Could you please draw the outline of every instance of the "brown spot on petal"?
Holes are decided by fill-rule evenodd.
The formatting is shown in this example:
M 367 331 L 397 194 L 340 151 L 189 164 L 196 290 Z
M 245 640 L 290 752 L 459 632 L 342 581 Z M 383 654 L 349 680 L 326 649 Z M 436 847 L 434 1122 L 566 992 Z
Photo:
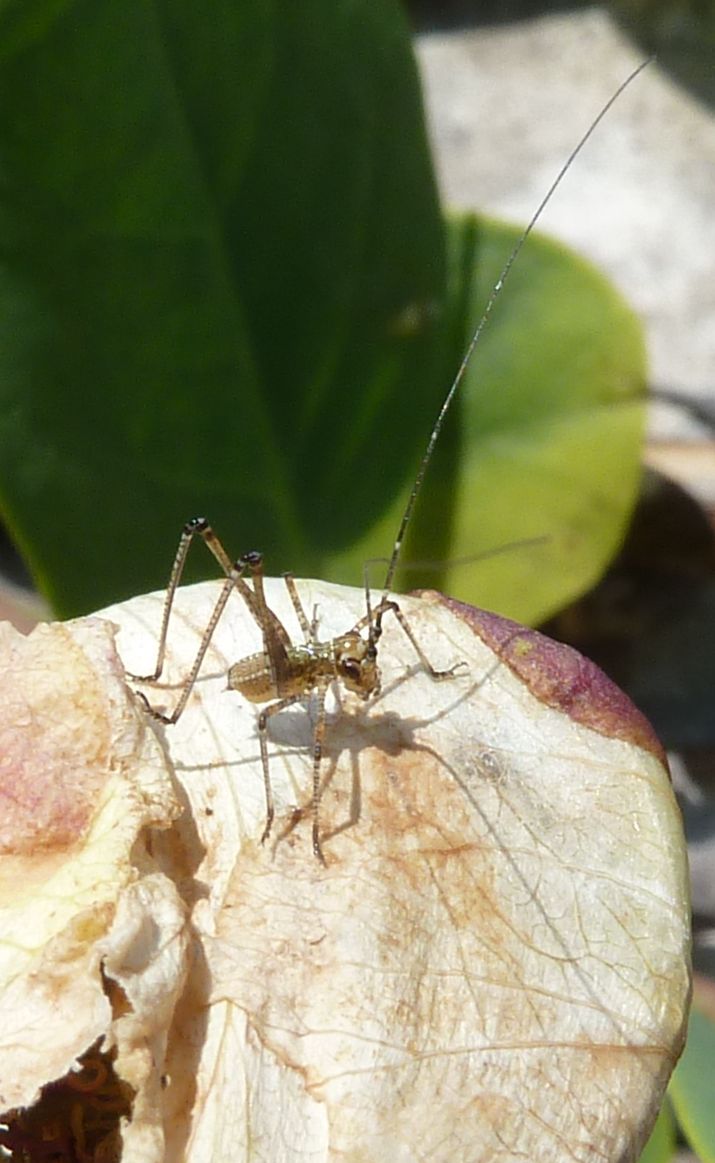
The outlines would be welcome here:
M 499 615 L 478 609 L 461 602 L 435 594 L 454 614 L 467 623 L 488 647 L 524 682 L 539 701 L 566 714 L 573 720 L 606 736 L 634 744 L 651 753 L 667 767 L 665 753 L 649 722 L 625 694 L 592 662 L 570 647 L 556 642 L 542 634 Z
M 54 853 L 75 843 L 89 823 L 107 773 L 109 738 L 105 701 L 98 690 L 97 677 L 89 661 L 64 627 L 57 625 L 39 625 L 27 639 L 7 625 L 0 627 L 0 810 L 0 854 Z

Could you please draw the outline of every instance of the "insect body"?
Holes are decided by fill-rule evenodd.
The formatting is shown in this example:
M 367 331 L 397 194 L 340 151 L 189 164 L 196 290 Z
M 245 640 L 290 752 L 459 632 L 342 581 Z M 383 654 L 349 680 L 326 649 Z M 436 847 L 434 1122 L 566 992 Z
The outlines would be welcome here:
M 392 614 L 405 632 L 425 670 L 434 681 L 452 677 L 461 665 L 459 661 L 445 671 L 436 670 L 423 651 L 396 602 L 389 595 L 405 537 L 422 484 L 445 419 L 498 296 L 526 240 L 567 170 L 619 95 L 646 66 L 642 63 L 617 89 L 564 163 L 513 249 L 493 289 L 455 377 L 435 421 L 395 538 L 380 600 L 372 608 L 369 590 L 366 585 L 366 612 L 347 632 L 327 641 L 319 641 L 316 616 L 309 622 L 291 574 L 285 576 L 286 586 L 305 641 L 295 645 L 277 614 L 268 606 L 264 592 L 262 555 L 250 551 L 233 562 L 205 518 L 192 519 L 183 529 L 166 593 L 155 670 L 138 681 L 156 682 L 162 674 L 171 612 L 190 544 L 198 534 L 222 568 L 226 580 L 201 639 L 194 662 L 183 683 L 180 698 L 169 716 L 151 708 L 153 716 L 168 724 L 176 723 L 185 709 L 216 628 L 231 594 L 237 590 L 262 634 L 263 650 L 236 661 L 228 670 L 228 685 L 249 701 L 262 707 L 257 720 L 265 792 L 266 818 L 262 841 L 270 834 L 275 815 L 269 768 L 267 737 L 269 719 L 289 707 L 314 695 L 318 707 L 313 737 L 312 832 L 314 855 L 324 863 L 320 833 L 321 764 L 326 730 L 325 699 L 333 682 L 366 700 L 380 692 L 378 649 L 384 615 Z
M 453 676 L 460 663 L 443 672 L 435 669 L 426 657 L 397 603 L 385 595 L 373 610 L 366 588 L 366 614 L 346 633 L 324 642 L 318 639 L 316 618 L 308 620 L 292 575 L 284 575 L 287 589 L 304 637 L 302 645 L 293 643 L 282 622 L 267 604 L 263 582 L 263 557 L 257 552 L 248 552 L 233 563 L 206 518 L 194 518 L 184 526 L 167 590 L 155 670 L 148 676 L 131 676 L 135 681 L 155 683 L 162 674 L 172 607 L 192 538 L 199 535 L 225 572 L 226 579 L 173 713 L 167 715 L 150 707 L 153 716 L 166 724 L 175 724 L 184 711 L 214 633 L 231 593 L 237 589 L 259 628 L 263 639 L 263 649 L 234 663 L 228 671 L 228 686 L 254 704 L 270 704 L 258 714 L 258 730 L 265 794 L 266 820 L 261 843 L 270 835 L 275 813 L 270 776 L 267 737 L 269 718 L 314 694 L 318 703 L 313 742 L 312 839 L 314 855 L 325 864 L 320 837 L 320 777 L 326 727 L 325 698 L 331 683 L 336 683 L 365 700 L 380 694 L 380 679 L 377 652 L 384 614 L 391 613 L 397 619 L 430 677 L 438 681 Z

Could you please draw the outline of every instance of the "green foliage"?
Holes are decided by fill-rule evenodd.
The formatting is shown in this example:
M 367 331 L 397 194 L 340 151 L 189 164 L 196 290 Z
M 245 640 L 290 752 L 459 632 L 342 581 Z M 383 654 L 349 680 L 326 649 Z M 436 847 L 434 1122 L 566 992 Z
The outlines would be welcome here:
M 39 583 L 61 614 L 78 613 L 164 582 L 181 524 L 203 512 L 235 554 L 261 547 L 270 568 L 360 583 L 363 559 L 389 553 L 399 517 L 431 426 L 485 297 L 512 243 L 513 231 L 469 217 L 445 231 L 436 198 L 408 35 L 397 4 L 324 0 L 225 0 L 205 9 L 187 0 L 3 0 L 0 17 L 0 506 Z M 426 483 L 409 549 L 412 556 L 443 559 L 471 555 L 525 536 L 548 536 L 539 548 L 427 577 L 461 596 L 529 620 L 550 612 L 597 577 L 621 535 L 636 488 L 644 369 L 638 326 L 613 290 L 589 268 L 556 247 L 537 242 L 526 247 L 478 351 Z
M 523 250 L 474 357 L 429 472 L 405 559 L 433 558 L 449 564 L 420 576 L 406 570 L 399 575 L 400 589 L 421 582 L 524 621 L 538 622 L 595 581 L 618 545 L 639 479 L 639 450 L 643 418 L 642 341 L 639 323 L 607 281 L 592 267 L 553 242 L 532 235 Z M 508 255 L 518 240 L 519 231 L 488 220 L 469 217 L 452 223 L 450 270 L 469 272 L 459 285 L 453 273 L 450 314 L 462 330 L 450 347 L 450 366 L 455 368 Z M 359 576 L 359 562 L 390 547 L 412 481 L 379 523 L 345 560 L 331 563 L 330 576 L 340 581 Z M 511 552 L 493 553 L 496 547 L 532 540 Z
M 650 1137 L 639 1159 L 639 1163 L 669 1163 L 675 1152 L 675 1126 L 670 1106 L 666 1099 L 661 1109 Z
M 676 1152 L 676 1126 L 700 1163 L 715 1163 L 715 1095 L 713 1063 L 715 1063 L 715 1021 L 695 1003 L 690 1013 L 687 1042 L 681 1058 L 671 1078 L 668 1093 L 649 1140 L 640 1157 L 639 1163 L 670 1163 Z M 709 992 L 705 990 L 702 997 L 707 1001 Z
M 692 1150 L 696 1152 L 701 1163 L 715 1163 L 715 1022 L 700 1009 L 694 1006 L 691 1011 L 686 1046 L 682 1057 L 672 1077 L 669 1093 L 678 1122 Z

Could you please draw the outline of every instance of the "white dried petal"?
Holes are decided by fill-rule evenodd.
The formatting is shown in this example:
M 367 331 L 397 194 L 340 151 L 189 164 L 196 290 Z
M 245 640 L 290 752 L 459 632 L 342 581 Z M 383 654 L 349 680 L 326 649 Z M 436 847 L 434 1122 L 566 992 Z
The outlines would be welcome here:
M 185 800 L 184 814 L 151 845 L 156 867 L 125 885 L 110 948 L 101 934 L 92 947 L 132 1003 L 132 1014 L 115 1015 L 115 1037 L 124 1024 L 123 1070 L 139 1084 L 122 1157 L 134 1161 L 353 1163 L 462 1163 L 466 1159 L 627 1160 L 638 1156 L 682 1043 L 689 988 L 687 875 L 679 816 L 656 744 L 642 720 L 610 683 L 572 653 L 505 622 L 432 597 L 399 600 L 421 645 L 436 667 L 468 664 L 457 676 L 437 684 L 425 673 L 398 625 L 387 615 L 380 647 L 383 693 L 368 705 L 342 693 L 329 706 L 320 825 L 327 868 L 315 860 L 310 844 L 311 716 L 298 705 L 271 719 L 270 773 L 277 811 L 272 839 L 261 848 L 265 808 L 255 709 L 226 686 L 228 666 L 262 647 L 260 633 L 237 594 L 229 603 L 185 712 L 176 726 L 159 727 Z M 161 686 L 143 688 L 152 705 L 172 710 L 218 592 L 218 582 L 182 590 L 170 634 L 167 673 Z M 126 666 L 139 674 L 153 669 L 162 598 L 153 594 L 110 610 Z M 300 582 L 308 616 L 317 607 L 321 638 L 349 630 L 365 611 L 362 592 Z M 190 914 L 196 946 L 182 996 L 165 984 L 182 978 L 179 933 L 153 890 L 171 875 Z M 267 582 L 268 601 L 296 641 L 301 637 L 282 581 Z M 145 1068 L 149 1048 L 163 1063 L 163 1087 Z M 149 919 L 172 938 L 159 951 Z M 154 1020 L 149 1033 L 136 1013 L 150 1007 Z M 165 977 L 157 964 L 173 948 Z
M 466 660 L 466 674 L 438 684 L 426 676 L 398 625 L 388 618 L 380 648 L 384 693 L 368 707 L 345 695 L 331 708 L 321 814 L 327 869 L 311 853 L 309 812 L 296 822 L 293 813 L 310 802 L 312 724 L 306 711 L 292 707 L 272 720 L 270 773 L 277 806 L 275 838 L 262 849 L 257 843 L 265 822 L 255 709 L 225 687 L 228 665 L 260 648 L 260 635 L 238 596 L 221 624 L 185 716 L 165 732 L 204 852 L 195 877 L 208 891 L 192 913 L 212 977 L 202 1045 L 192 1060 L 193 1116 L 185 1158 L 293 1163 L 317 1160 L 461 1162 L 467 1158 L 631 1159 L 646 1136 L 682 1041 L 689 986 L 687 877 L 680 817 L 654 740 L 614 687 L 565 648 L 535 652 L 533 635 L 520 638 L 502 620 L 481 628 L 436 599 L 400 600 L 416 636 L 437 668 Z M 171 679 L 184 675 L 219 587 L 210 585 L 186 591 L 172 633 Z M 362 592 L 302 583 L 305 610 L 317 607 L 322 637 L 344 632 L 365 612 Z M 134 670 L 154 664 L 144 628 L 159 626 L 159 603 L 149 598 L 126 615 L 120 644 Z M 534 666 L 537 677 L 520 675 L 482 643 L 496 627 L 523 667 Z M 300 635 L 282 581 L 268 585 L 269 601 L 297 641 Z M 170 710 L 178 690 L 154 690 L 151 699 Z
M 91 619 L 69 625 L 40 625 L 26 639 L 4 623 L 0 628 L 0 707 L 0 787 L 3 803 L 0 848 L 0 1110 L 33 1107 L 43 1086 L 73 1074 L 82 1055 L 95 1045 L 115 1056 L 117 1071 L 135 1087 L 137 1104 L 144 1102 L 146 1086 L 155 1093 L 162 1063 L 153 1056 L 163 1043 L 185 972 L 185 910 L 172 879 L 160 872 L 149 850 L 151 832 L 169 827 L 180 810 L 162 752 L 141 706 L 128 690 L 114 649 L 112 628 L 105 622 Z M 164 1138 L 160 1133 L 159 1150 L 141 1158 L 162 1160 Z M 125 1016 L 116 1017 L 116 998 L 121 994 Z M 155 1001 L 159 992 L 163 999 L 160 1012 Z M 151 1104 L 156 1118 L 156 1093 Z

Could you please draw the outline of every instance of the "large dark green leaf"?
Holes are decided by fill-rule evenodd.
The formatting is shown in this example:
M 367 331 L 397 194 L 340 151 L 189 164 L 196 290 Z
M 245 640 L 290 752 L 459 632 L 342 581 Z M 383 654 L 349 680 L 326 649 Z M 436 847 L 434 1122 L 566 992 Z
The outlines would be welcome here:
M 470 218 L 453 226 L 448 264 L 425 140 L 415 70 L 399 9 L 387 0 L 236 0 L 199 7 L 188 0 L 15 0 L 0 6 L 0 507 L 43 588 L 62 613 L 76 612 L 164 583 L 180 526 L 190 515 L 207 514 L 233 554 L 261 547 L 273 573 L 286 569 L 359 583 L 365 558 L 388 553 L 433 419 L 516 232 Z M 549 613 L 597 577 L 617 543 L 636 489 L 643 367 L 638 326 L 615 293 L 593 270 L 552 245 L 529 241 L 477 350 L 431 466 L 404 558 L 468 558 L 519 538 L 547 537 L 540 545 L 474 564 L 399 577 L 405 587 L 424 581 L 530 621 Z
M 424 136 L 415 70 L 399 9 L 391 3 L 244 0 L 199 6 L 186 0 L 21 1 L 0 6 L 0 487 L 3 511 L 43 587 L 62 612 L 78 611 L 163 580 L 179 526 L 190 515 L 206 511 L 238 552 L 259 544 L 278 568 L 318 569 L 326 550 L 348 545 L 365 522 L 375 519 L 404 474 L 442 384 L 429 371 L 433 312 L 424 309 L 417 329 L 402 325 L 411 305 L 440 304 L 444 279 L 442 234 Z M 379 478 L 363 469 L 367 452 L 381 465 Z

